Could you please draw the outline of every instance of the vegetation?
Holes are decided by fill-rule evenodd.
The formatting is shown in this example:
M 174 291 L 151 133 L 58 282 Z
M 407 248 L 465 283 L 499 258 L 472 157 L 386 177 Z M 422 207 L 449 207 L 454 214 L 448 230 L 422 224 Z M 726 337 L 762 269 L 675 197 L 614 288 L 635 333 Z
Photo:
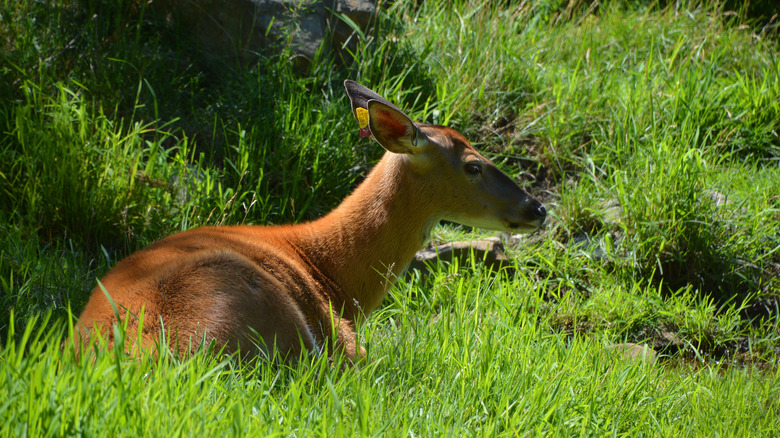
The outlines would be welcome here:
M 330 59 L 324 54 L 309 66 L 293 65 L 289 45 L 262 53 L 252 65 L 207 59 L 187 40 L 192 36 L 157 19 L 153 3 L 142 1 L 0 0 L 0 320 L 0 428 L 3 436 L 48 435 L 278 434 L 283 435 L 649 435 L 777 435 L 780 428 L 778 357 L 780 353 L 780 73 L 776 17 L 757 8 L 733 11 L 717 2 L 446 2 L 399 1 L 385 4 L 375 30 L 360 36 L 354 58 Z M 362 329 L 369 354 L 366 363 L 347 365 L 339 357 L 304 356 L 295 364 L 239 363 L 205 352 L 185 361 L 168 356 L 139 360 L 97 347 L 93 358 L 60 347 L 95 283 L 117 260 L 167 234 L 205 224 L 297 222 L 317 217 L 337 205 L 381 155 L 381 148 L 360 137 L 341 83 L 348 77 L 364 83 L 408 111 L 414 119 L 456 127 L 547 204 L 552 215 L 546 229 L 527 237 L 502 236 L 514 261 L 511 269 L 492 273 L 477 262 L 435 266 L 430 274 L 404 277 Z M 644 343 L 660 354 L 657 361 L 627 360 L 616 345 L 626 342 Z M 490 233 L 446 224 L 435 229 L 434 241 L 479 237 Z

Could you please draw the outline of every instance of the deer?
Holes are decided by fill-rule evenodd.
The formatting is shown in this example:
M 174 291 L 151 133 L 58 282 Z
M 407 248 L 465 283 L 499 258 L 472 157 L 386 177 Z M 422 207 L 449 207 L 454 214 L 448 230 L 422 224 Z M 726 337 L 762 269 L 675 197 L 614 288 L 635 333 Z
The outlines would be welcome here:
M 379 305 L 429 237 L 433 227 L 443 220 L 479 228 L 524 234 L 542 227 L 547 213 L 545 207 L 488 159 L 481 155 L 462 134 L 448 127 L 413 122 L 403 111 L 376 93 L 352 80 L 343 82 L 362 137 L 371 137 L 386 151 L 364 180 L 334 210 L 319 219 L 292 225 L 265 225 L 203 226 L 167 236 L 125 258 L 110 270 L 94 289 L 76 324 L 84 343 L 98 336 L 108 340 L 108 348 L 117 348 L 111 327 L 123 320 L 127 333 L 138 333 L 138 338 L 124 341 L 143 351 L 154 351 L 164 338 L 173 352 L 188 356 L 205 343 L 216 345 L 222 353 L 248 357 L 267 357 L 278 352 L 284 360 L 308 353 L 341 354 L 356 362 L 367 354 L 359 338 L 357 325 Z

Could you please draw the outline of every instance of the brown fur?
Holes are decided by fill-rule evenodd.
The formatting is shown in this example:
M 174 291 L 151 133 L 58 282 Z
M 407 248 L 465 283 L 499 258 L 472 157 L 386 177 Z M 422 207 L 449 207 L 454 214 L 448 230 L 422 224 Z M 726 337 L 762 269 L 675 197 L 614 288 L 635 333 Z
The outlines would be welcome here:
M 409 124 L 409 135 L 421 135 L 415 147 L 394 121 L 385 134 L 380 119 L 370 127 L 374 136 L 388 151 L 361 185 L 332 212 L 319 220 L 304 224 L 266 227 L 260 226 L 202 227 L 169 236 L 119 262 L 101 281 L 128 325 L 127 334 L 138 333 L 138 317 L 143 313 L 143 333 L 138 342 L 147 352 L 153 349 L 163 325 L 171 346 L 186 355 L 205 340 L 232 353 L 238 349 L 247 356 L 277 350 L 284 356 L 297 357 L 302 347 L 308 351 L 320 351 L 335 334 L 335 347 L 352 359 L 360 357 L 363 350 L 357 339 L 356 323 L 379 305 L 393 283 L 423 245 L 432 226 L 442 218 L 497 229 L 528 231 L 543 223 L 543 207 L 473 149 L 464 136 L 446 127 Z M 100 287 L 96 287 L 78 322 L 85 339 L 96 329 L 110 336 L 110 328 L 117 320 L 113 309 Z M 464 174 L 463 163 L 475 159 L 485 164 L 481 179 Z

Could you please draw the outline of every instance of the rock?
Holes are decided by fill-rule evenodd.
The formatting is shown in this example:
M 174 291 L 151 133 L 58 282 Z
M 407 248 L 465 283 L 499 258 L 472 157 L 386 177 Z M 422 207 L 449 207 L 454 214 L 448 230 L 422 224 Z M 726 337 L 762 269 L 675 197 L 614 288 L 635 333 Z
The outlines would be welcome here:
M 429 264 L 439 261 L 451 262 L 456 259 L 458 260 L 460 265 L 469 264 L 469 258 L 473 256 L 476 261 L 482 263 L 496 271 L 503 268 L 510 266 L 511 262 L 505 253 L 503 245 L 499 238 L 491 238 L 482 240 L 453 242 L 422 250 L 417 252 L 414 259 L 409 267 L 409 271 L 417 269 L 422 272 L 427 272 Z
M 368 32 L 377 15 L 376 1 L 363 0 L 156 0 L 155 5 L 157 13 L 165 16 L 167 21 L 175 26 L 177 32 L 188 34 L 198 45 L 198 49 L 210 58 L 223 62 L 238 61 L 242 63 L 251 63 L 259 50 L 277 42 L 291 42 L 294 50 L 298 55 L 297 64 L 308 65 L 323 42 L 328 46 L 338 49 L 342 56 L 356 48 L 355 30 L 337 15 L 347 17 L 364 33 Z
M 618 224 L 623 216 L 623 208 L 617 200 L 608 200 L 600 203 L 600 207 L 603 214 L 603 221 L 607 224 Z
M 685 347 L 685 341 L 678 336 L 676 329 L 669 324 L 663 324 L 660 328 L 656 330 L 656 335 L 654 341 L 654 347 L 660 349 L 660 351 L 678 351 Z
M 724 205 L 732 203 L 731 202 L 726 195 L 717 191 L 713 190 L 708 190 L 707 195 L 717 208 Z
M 656 362 L 657 356 L 656 352 L 649 346 L 645 344 L 625 343 L 619 343 L 621 344 L 616 344 L 610 347 L 610 349 L 620 354 L 624 358 L 633 361 L 640 361 L 652 364 Z

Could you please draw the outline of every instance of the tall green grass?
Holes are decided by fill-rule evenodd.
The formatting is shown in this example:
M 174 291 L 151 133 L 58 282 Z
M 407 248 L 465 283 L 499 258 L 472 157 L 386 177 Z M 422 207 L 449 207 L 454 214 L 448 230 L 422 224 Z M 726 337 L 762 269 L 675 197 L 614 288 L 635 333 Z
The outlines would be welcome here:
M 523 282 L 496 282 L 483 272 L 455 281 L 450 302 L 438 302 L 436 319 L 423 317 L 423 311 L 434 311 L 422 297 L 413 297 L 414 282 L 395 290 L 389 302 L 363 330 L 370 350 L 366 364 L 344 365 L 341 358 L 307 357 L 294 365 L 240 364 L 201 353 L 183 363 L 164 354 L 155 359 L 134 360 L 106 350 L 77 358 L 68 347 L 60 351 L 57 342 L 68 326 L 50 321 L 12 333 L 4 347 L 0 391 L 4 416 L 3 435 L 113 434 L 118 436 L 198 433 L 354 436 L 359 435 L 416 435 L 463 434 L 485 436 L 603 434 L 632 435 L 771 435 L 778 430 L 778 382 L 775 370 L 767 373 L 714 366 L 672 368 L 624 359 L 600 336 L 569 336 L 549 331 L 549 317 L 520 310 L 545 301 L 537 291 L 517 296 L 513 289 Z M 453 282 L 442 274 L 433 283 Z

